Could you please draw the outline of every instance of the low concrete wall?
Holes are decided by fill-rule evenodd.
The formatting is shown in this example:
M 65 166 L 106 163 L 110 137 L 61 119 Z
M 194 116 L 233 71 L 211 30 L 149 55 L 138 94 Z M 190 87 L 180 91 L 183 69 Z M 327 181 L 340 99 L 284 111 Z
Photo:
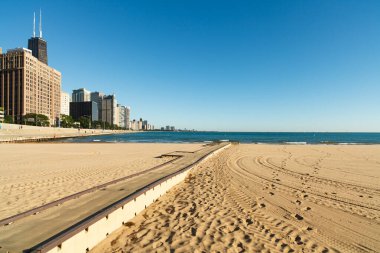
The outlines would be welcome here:
M 104 213 L 102 213 L 97 216 L 93 217 L 87 221 L 82 222 L 71 229 L 71 231 L 63 232 L 57 239 L 49 241 L 32 250 L 31 252 L 67 253 L 83 253 L 87 252 L 103 240 L 111 233 L 142 211 L 173 187 L 184 180 L 193 166 L 191 166 L 185 170 L 161 181 L 145 190 L 139 192 L 123 202 L 114 204 L 114 210 Z M 210 154 L 201 161 L 202 162 L 226 148 L 232 144 L 228 144 Z
M 85 129 L 65 128 L 49 127 L 33 126 L 12 124 L 0 123 L 0 142 L 10 142 L 35 141 L 40 141 L 58 138 L 75 137 L 95 135 L 113 134 L 116 133 L 132 132 L 133 131 L 119 130 L 113 130 L 91 129 Z

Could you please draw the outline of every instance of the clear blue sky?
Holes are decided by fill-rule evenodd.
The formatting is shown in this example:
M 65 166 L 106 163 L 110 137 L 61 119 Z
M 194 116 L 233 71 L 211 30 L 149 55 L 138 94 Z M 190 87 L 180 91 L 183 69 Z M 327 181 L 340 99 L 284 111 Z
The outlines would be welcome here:
M 175 1 L 19 1 L 1 0 L 0 5 L 0 22 L 1 26 L 0 45 L 4 50 L 27 45 L 27 40 L 32 34 L 33 11 L 38 12 L 41 7 L 43 14 L 43 35 L 48 42 L 49 64 L 63 74 L 62 86 L 65 91 L 83 87 L 93 91 L 114 92 L 120 104 L 131 105 L 133 118 L 143 117 L 158 126 L 171 125 L 181 128 L 194 128 L 200 130 L 265 131 L 380 131 L 380 1 L 376 0 L 274 1 Z

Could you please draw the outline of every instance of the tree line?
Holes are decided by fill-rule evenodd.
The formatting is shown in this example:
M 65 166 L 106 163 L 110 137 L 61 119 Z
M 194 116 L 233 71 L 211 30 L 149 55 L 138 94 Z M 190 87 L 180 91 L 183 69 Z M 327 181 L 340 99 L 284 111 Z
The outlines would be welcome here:
M 61 121 L 60 126 L 64 128 L 75 128 L 94 129 L 100 129 L 121 130 L 125 130 L 126 128 L 119 127 L 119 126 L 111 124 L 107 122 L 97 121 L 91 121 L 91 118 L 88 116 L 81 116 L 78 120 L 78 122 L 75 122 L 71 115 L 63 115 L 62 113 L 61 117 Z
M 60 127 L 67 128 L 72 128 L 95 129 L 99 129 L 120 130 L 124 130 L 127 128 L 123 128 L 116 125 L 111 124 L 107 122 L 97 121 L 91 121 L 90 117 L 86 116 L 80 117 L 76 123 L 72 117 L 73 116 L 61 114 L 60 121 Z M 47 127 L 51 124 L 47 115 L 33 113 L 29 113 L 23 116 L 21 124 L 25 125 L 38 126 L 43 126 Z M 14 124 L 14 118 L 10 115 L 5 115 L 4 118 L 4 123 Z

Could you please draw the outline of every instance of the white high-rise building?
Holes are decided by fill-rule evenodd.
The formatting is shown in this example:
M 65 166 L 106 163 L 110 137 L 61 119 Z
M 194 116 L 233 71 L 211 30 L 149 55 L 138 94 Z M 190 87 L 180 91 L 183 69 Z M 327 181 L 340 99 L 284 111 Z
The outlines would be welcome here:
M 140 130 L 139 129 L 139 121 L 136 121 L 135 119 L 132 121 L 130 121 L 130 129 L 136 131 Z
M 119 115 L 119 126 L 125 128 L 129 129 L 129 111 L 128 107 L 122 106 L 123 105 L 118 105 Z
M 128 129 L 130 129 L 130 108 L 128 105 L 125 109 L 125 127 Z
M 69 115 L 70 113 L 70 106 L 71 98 L 69 94 L 70 93 L 68 93 L 61 91 L 61 105 L 60 114 Z

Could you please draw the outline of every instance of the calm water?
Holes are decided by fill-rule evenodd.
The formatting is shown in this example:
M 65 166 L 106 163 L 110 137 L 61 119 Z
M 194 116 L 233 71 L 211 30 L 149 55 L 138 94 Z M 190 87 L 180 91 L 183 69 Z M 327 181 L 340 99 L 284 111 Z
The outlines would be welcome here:
M 275 133 L 277 132 L 249 132 L 251 133 L 245 132 L 143 132 L 139 133 L 119 134 L 112 135 L 96 136 L 80 138 L 72 138 L 64 140 L 64 142 L 126 142 L 165 143 L 198 142 L 220 141 L 222 140 L 237 141 L 243 143 L 278 143 L 301 144 L 380 144 L 380 133 L 297 133 L 293 132 L 289 133 L 283 132 Z

